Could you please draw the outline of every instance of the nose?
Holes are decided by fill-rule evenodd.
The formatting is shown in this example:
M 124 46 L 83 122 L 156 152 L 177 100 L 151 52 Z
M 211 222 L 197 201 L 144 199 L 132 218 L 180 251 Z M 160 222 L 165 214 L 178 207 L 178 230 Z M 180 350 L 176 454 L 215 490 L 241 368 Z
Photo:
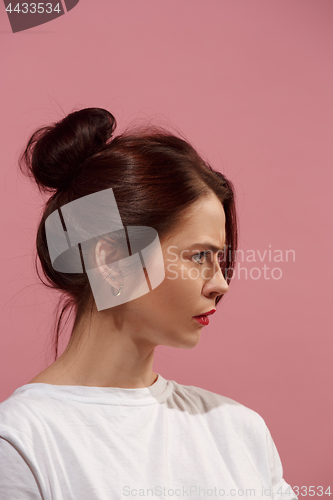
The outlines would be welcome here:
M 224 277 L 219 265 L 218 264 L 218 268 L 206 282 L 203 288 L 203 292 L 205 296 L 212 298 L 227 293 L 229 289 L 229 285 Z

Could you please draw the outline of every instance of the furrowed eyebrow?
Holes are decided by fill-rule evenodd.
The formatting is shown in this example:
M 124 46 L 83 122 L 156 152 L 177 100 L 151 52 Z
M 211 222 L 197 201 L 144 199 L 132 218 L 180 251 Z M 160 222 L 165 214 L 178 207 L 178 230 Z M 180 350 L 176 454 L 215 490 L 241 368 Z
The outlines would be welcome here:
M 226 243 L 222 249 L 221 249 L 218 247 L 207 242 L 202 242 L 200 243 L 196 243 L 190 246 L 189 248 L 204 247 L 214 252 L 219 252 L 224 251 L 227 249 L 227 245 Z

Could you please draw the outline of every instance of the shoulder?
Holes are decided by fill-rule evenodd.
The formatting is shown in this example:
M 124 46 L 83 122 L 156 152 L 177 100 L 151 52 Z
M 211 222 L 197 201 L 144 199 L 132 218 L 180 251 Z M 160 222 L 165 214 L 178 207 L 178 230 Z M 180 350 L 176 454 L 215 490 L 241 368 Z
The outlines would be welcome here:
M 212 421 L 217 419 L 221 424 L 237 428 L 238 432 L 265 434 L 267 428 L 264 420 L 258 413 L 239 402 L 227 397 L 200 387 L 179 384 L 172 380 L 173 390 L 168 400 L 168 406 L 171 407 L 182 409 L 193 415 L 205 415 L 207 419 Z
M 183 401 L 186 406 L 192 408 L 193 411 L 205 411 L 207 412 L 217 408 L 234 415 L 245 415 L 256 419 L 261 417 L 254 411 L 243 404 L 221 394 L 210 391 L 201 387 L 180 384 L 174 381 L 169 381 L 173 387 L 174 400 L 179 402 Z
M 36 435 L 39 432 L 42 416 L 46 413 L 54 410 L 50 404 L 50 401 L 42 397 L 42 393 L 35 390 L 32 385 L 27 384 L 17 389 L 4 401 L 0 403 L 0 437 L 5 439 L 14 444 L 20 440 L 29 443 L 33 442 Z
M 173 382 L 174 390 L 169 398 L 169 406 L 180 409 L 185 413 L 189 413 L 190 417 L 186 418 L 186 424 L 189 428 L 195 425 L 197 432 L 203 433 L 206 429 L 213 438 L 215 444 L 222 454 L 228 449 L 233 450 L 241 456 L 244 452 L 257 471 L 264 471 L 268 478 L 273 467 L 278 468 L 280 463 L 277 453 L 268 428 L 264 420 L 257 412 L 230 398 L 199 387 L 182 385 Z
M 10 422 L 11 418 L 17 416 L 21 414 L 27 410 L 27 400 L 24 389 L 27 386 L 22 386 L 15 390 L 7 399 L 0 403 L 0 424 L 6 423 Z

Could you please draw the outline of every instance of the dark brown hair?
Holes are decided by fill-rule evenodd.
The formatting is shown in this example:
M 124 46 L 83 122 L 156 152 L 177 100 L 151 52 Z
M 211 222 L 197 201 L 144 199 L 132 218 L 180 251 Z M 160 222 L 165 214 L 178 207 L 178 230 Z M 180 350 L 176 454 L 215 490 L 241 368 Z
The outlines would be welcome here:
M 51 263 L 45 233 L 45 220 L 52 212 L 71 201 L 108 188 L 113 188 L 123 226 L 147 226 L 155 228 L 162 241 L 182 219 L 186 209 L 201 197 L 214 192 L 222 203 L 226 217 L 226 241 L 228 248 L 226 259 L 221 262 L 221 269 L 229 285 L 232 276 L 237 245 L 237 223 L 233 185 L 223 174 L 212 169 L 186 140 L 170 133 L 161 127 L 149 126 L 133 129 L 112 138 L 117 122 L 109 111 L 98 108 L 85 108 L 71 113 L 58 122 L 34 131 L 19 161 L 21 171 L 34 179 L 40 191 L 52 194 L 46 203 L 38 228 L 36 241 L 37 251 L 35 264 L 38 276 L 45 286 L 64 292 L 56 310 L 55 347 L 55 358 L 57 358 L 60 329 L 65 312 L 75 313 L 74 329 L 91 300 L 92 294 L 86 273 L 80 274 L 69 274 L 55 271 Z M 38 270 L 38 256 L 47 282 L 43 281 Z M 223 296 L 216 297 L 217 304 Z

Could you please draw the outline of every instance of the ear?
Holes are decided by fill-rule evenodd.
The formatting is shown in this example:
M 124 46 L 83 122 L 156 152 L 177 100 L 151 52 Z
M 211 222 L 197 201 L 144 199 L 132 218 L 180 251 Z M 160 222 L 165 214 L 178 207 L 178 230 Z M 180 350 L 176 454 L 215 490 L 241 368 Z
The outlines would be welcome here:
M 95 250 L 95 257 L 97 266 L 103 278 L 109 280 L 111 284 L 111 279 L 117 276 L 114 271 L 110 269 L 108 265 L 111 263 L 117 262 L 117 253 L 119 253 L 115 242 L 112 245 L 112 242 L 109 243 L 102 239 L 100 239 L 96 245 Z

